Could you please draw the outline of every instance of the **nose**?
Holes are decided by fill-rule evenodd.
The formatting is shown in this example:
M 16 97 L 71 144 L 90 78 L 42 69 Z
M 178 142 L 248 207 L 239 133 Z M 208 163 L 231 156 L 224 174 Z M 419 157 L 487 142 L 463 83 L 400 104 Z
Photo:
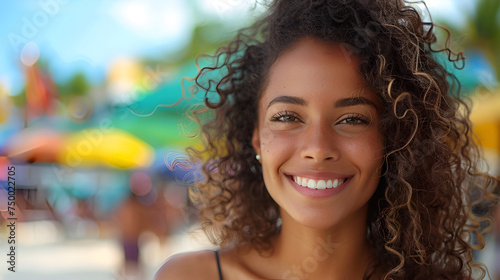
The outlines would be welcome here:
M 318 124 L 314 125 L 310 125 L 304 132 L 304 137 L 301 137 L 302 141 L 302 148 L 300 154 L 302 158 L 314 161 L 314 162 L 319 163 L 326 161 L 335 161 L 339 159 L 341 154 L 340 151 L 335 134 L 332 128 L 329 124 Z

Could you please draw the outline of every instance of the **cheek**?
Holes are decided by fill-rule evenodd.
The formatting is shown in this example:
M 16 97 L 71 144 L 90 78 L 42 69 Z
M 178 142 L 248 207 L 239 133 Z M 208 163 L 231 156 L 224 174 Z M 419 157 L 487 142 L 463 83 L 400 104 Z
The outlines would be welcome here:
M 344 142 L 345 150 L 349 156 L 354 162 L 358 162 L 361 167 L 372 169 L 375 171 L 382 166 L 383 159 L 384 153 L 384 147 L 382 137 L 376 131 L 371 133 L 365 133 L 355 138 L 351 138 L 347 141 Z
M 277 131 L 273 131 L 264 129 L 261 133 L 260 137 L 260 144 L 261 151 L 263 171 L 269 175 L 276 174 L 279 170 L 283 163 L 290 159 L 296 149 L 296 142 L 293 137 L 282 132 Z
M 278 156 L 293 148 L 293 144 L 292 137 L 288 137 L 282 133 L 274 131 L 267 129 L 263 129 L 260 136 L 261 150 L 261 154 L 268 154 Z

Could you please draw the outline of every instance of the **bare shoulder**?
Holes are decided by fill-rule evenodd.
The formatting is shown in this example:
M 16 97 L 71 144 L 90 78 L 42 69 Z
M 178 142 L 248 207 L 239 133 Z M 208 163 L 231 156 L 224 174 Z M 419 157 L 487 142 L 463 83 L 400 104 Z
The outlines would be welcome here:
M 177 254 L 171 257 L 166 261 L 155 275 L 155 280 L 167 280 L 174 279 L 178 280 L 187 279 L 218 279 L 218 274 L 214 251 L 208 250 L 202 250 L 204 251 L 199 251 Z

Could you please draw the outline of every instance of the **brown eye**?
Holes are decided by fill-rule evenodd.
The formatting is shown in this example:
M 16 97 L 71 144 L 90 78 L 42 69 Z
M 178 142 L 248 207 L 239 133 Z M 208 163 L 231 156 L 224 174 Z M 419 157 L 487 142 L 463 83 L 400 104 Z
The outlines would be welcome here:
M 372 120 L 364 115 L 358 114 L 350 114 L 344 116 L 338 121 L 334 127 L 335 131 L 342 135 L 349 137 L 355 137 L 360 135 L 369 128 Z
M 279 112 L 273 116 L 271 117 L 270 121 L 277 122 L 299 122 L 301 121 L 296 114 L 290 112 L 284 111 L 283 112 Z
M 357 114 L 355 115 L 351 115 L 346 117 L 339 122 L 339 124 L 356 125 L 364 125 L 369 124 L 369 121 L 365 116 Z

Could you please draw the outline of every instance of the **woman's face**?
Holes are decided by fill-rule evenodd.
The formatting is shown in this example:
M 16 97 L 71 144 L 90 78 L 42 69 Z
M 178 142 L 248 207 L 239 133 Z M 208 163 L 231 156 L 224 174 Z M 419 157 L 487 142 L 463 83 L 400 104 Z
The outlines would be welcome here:
M 366 87 L 365 82 L 359 73 L 357 58 L 337 45 L 305 37 L 279 56 L 270 69 L 268 83 L 262 94 L 259 104 L 258 124 L 253 136 L 252 142 L 256 152 L 260 154 L 264 180 L 269 193 L 281 208 L 283 220 L 286 216 L 308 227 L 327 229 L 356 218 L 366 219 L 367 203 L 373 194 L 379 182 L 384 152 L 383 139 L 379 132 L 380 103 L 376 95 Z

